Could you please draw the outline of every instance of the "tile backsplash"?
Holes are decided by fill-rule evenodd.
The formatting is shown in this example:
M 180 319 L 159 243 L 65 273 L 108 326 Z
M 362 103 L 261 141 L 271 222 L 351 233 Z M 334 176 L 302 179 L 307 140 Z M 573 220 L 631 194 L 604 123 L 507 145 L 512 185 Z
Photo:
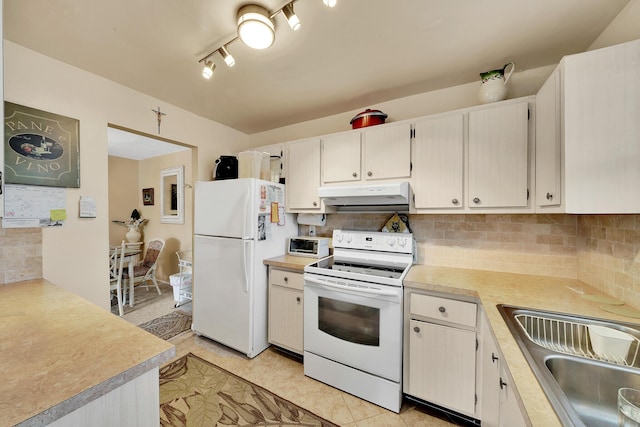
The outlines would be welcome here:
M 563 277 L 576 278 L 635 307 L 640 309 L 640 215 L 455 215 L 436 214 L 432 215 L 409 215 L 409 222 L 417 242 L 419 263 L 424 264 Z M 0 229 L 0 284 L 42 277 L 42 230 L 38 228 L 18 229 Z M 326 226 L 315 228 L 319 236 L 331 236 L 333 229 L 381 230 L 391 214 L 328 214 Z M 306 234 L 309 228 L 300 225 L 301 233 Z
M 615 297 L 636 308 L 640 308 L 640 215 L 586 215 L 578 217 L 578 240 L 577 249 L 578 271 L 578 279 L 610 295 Z
M 640 215 L 466 215 L 436 215 L 409 215 L 409 222 L 416 240 L 418 251 L 418 262 L 422 264 L 447 266 L 571 278 L 576 278 L 635 307 L 640 308 Z M 328 214 L 326 227 L 316 227 L 317 235 L 331 236 L 333 229 L 380 230 L 389 218 L 390 214 Z M 301 225 L 301 232 L 306 233 L 308 228 Z
M 423 264 L 542 275 L 573 278 L 577 277 L 576 243 L 577 239 L 577 217 L 572 215 L 455 215 L 435 214 L 433 215 L 409 215 L 409 224 L 416 240 L 418 251 L 418 263 Z M 331 236 L 333 229 L 346 229 L 380 231 L 389 218 L 389 214 L 336 214 L 327 216 L 327 225 L 316 229 L 318 235 Z
M 38 228 L 0 228 L 0 284 L 3 284 L 38 278 L 42 278 L 42 230 Z

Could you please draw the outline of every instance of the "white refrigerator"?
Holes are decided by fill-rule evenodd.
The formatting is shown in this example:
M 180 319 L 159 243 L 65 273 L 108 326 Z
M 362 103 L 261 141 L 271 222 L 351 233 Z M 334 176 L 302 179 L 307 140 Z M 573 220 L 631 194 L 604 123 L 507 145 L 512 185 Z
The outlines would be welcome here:
M 293 215 L 284 213 L 284 185 L 251 178 L 195 182 L 194 217 L 193 285 L 193 319 L 192 328 L 195 332 L 241 352 L 252 358 L 268 347 L 267 330 L 267 303 L 268 299 L 267 268 L 263 263 L 264 259 L 286 254 L 287 238 L 298 235 L 297 223 Z

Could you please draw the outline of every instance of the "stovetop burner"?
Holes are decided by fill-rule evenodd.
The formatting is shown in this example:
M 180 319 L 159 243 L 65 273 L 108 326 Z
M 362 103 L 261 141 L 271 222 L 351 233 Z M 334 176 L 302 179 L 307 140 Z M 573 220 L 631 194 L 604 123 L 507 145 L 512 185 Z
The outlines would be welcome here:
M 402 286 L 402 282 L 413 262 L 413 240 L 411 234 L 403 234 L 375 232 L 351 231 L 333 230 L 334 255 L 320 260 L 305 267 L 305 272 L 325 276 L 349 279 L 373 283 L 397 286 Z
M 364 264 L 360 263 L 340 261 L 332 257 L 329 257 L 312 264 L 312 267 L 323 269 L 325 271 L 339 271 L 380 277 L 384 277 L 396 279 L 400 278 L 408 265 L 398 266 L 399 267 Z

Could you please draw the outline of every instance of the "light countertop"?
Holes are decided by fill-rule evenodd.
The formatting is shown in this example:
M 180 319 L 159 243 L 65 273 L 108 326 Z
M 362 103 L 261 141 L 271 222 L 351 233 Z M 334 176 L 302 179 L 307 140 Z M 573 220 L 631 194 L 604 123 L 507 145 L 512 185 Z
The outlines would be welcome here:
M 585 299 L 583 295 L 609 296 L 577 280 L 553 277 L 421 265 L 413 265 L 404 282 L 405 288 L 414 288 L 426 291 L 442 293 L 481 303 L 503 354 L 532 425 L 549 427 L 562 425 L 497 308 L 498 303 L 528 308 L 559 312 L 631 323 L 640 323 L 640 319 L 613 314 L 600 308 L 604 304 Z M 298 257 L 286 255 L 263 261 L 266 265 L 303 271 L 304 266 L 316 260 L 312 258 Z
M 404 282 L 404 287 L 451 294 L 455 294 L 476 299 L 482 304 L 527 412 L 533 426 L 562 426 L 553 409 L 496 306 L 502 304 L 545 310 L 634 323 L 639 323 L 640 320 L 610 313 L 599 307 L 604 304 L 585 299 L 581 295 L 594 295 L 605 296 L 605 294 L 577 280 L 541 276 L 418 265 L 413 265 Z
M 309 257 L 286 255 L 276 257 L 264 260 L 264 264 L 269 266 L 288 269 L 297 270 L 303 272 L 304 267 L 317 261 L 322 258 Z
M 27 425 L 46 425 L 139 376 L 163 364 L 175 356 L 175 346 L 156 337 L 87 301 L 45 280 L 30 280 L 0 286 L 0 383 L 0 426 Z

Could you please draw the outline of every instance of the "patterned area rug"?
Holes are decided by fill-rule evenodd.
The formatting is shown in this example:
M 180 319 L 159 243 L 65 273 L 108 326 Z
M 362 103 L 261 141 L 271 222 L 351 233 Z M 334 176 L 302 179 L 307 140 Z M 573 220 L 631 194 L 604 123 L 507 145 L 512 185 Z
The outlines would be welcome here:
M 338 426 L 264 389 L 189 353 L 181 358 L 165 366 L 160 369 L 160 423 L 162 427 L 177 426 L 309 426 L 335 427 Z
M 167 340 L 191 328 L 192 316 L 179 311 L 174 311 L 168 314 L 139 325 L 139 327 L 154 335 L 165 340 Z

